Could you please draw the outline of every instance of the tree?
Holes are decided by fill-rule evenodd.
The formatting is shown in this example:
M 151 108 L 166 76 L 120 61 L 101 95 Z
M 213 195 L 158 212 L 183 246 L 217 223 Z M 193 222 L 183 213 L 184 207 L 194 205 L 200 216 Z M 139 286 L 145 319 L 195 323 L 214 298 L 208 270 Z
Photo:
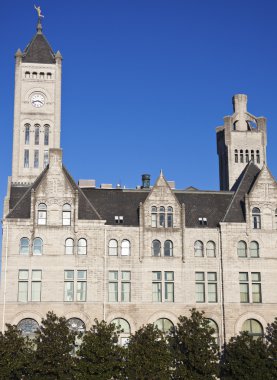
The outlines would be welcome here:
M 173 368 L 174 370 L 173 379 L 200 380 L 209 380 L 216 379 L 218 375 L 219 369 L 218 360 L 219 362 L 219 348 L 212 335 L 214 331 L 209 325 L 209 321 L 204 316 L 204 312 L 199 312 L 192 308 L 190 318 L 183 316 L 179 316 L 179 321 L 176 326 L 173 333 L 170 338 L 170 344 L 174 360 L 173 361 Z
M 170 378 L 171 370 L 171 356 L 166 338 L 164 337 L 163 333 L 151 324 L 142 327 L 131 336 L 126 351 L 126 375 L 128 379 L 137 380 L 167 380 Z
M 266 332 L 266 337 L 268 345 L 268 352 L 270 363 L 270 373 L 272 374 L 272 378 L 276 379 L 277 377 L 277 318 L 275 318 L 275 320 L 270 324 L 268 324 Z
M 36 350 L 34 354 L 32 366 L 33 370 L 32 377 L 33 380 L 39 380 L 43 379 L 47 380 L 58 379 L 66 380 L 75 378 L 75 364 L 73 356 L 71 355 L 74 345 L 76 333 L 71 331 L 70 330 L 64 317 L 58 317 L 52 312 L 48 312 L 45 319 L 43 319 L 39 330 L 34 342 L 36 346 Z
M 269 360 L 267 346 L 262 337 L 255 339 L 246 332 L 241 332 L 238 336 L 232 337 L 224 349 L 221 367 L 221 378 L 225 380 L 272 380 L 277 378 L 272 376 L 269 370 L 271 365 Z
M 107 380 L 112 378 L 117 379 L 121 375 L 122 369 L 123 349 L 118 345 L 119 331 L 115 329 L 115 324 L 108 324 L 104 321 L 99 322 L 96 318 L 95 323 L 92 327 L 83 337 L 81 346 L 77 354 L 79 358 L 77 361 L 77 379 L 84 380 Z
M 14 326 L 7 324 L 7 329 L 4 334 L 0 331 L 0 379 L 11 380 L 19 380 L 23 379 L 28 378 L 28 365 L 32 352 L 31 346 L 31 342 L 27 339 L 22 336 L 20 331 Z

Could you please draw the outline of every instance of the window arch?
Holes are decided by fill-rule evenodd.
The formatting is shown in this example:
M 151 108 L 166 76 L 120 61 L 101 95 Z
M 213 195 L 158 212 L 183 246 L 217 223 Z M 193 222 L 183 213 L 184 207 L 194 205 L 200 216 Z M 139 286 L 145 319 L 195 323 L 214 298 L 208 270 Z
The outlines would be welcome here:
M 164 256 L 173 256 L 173 242 L 169 240 L 166 240 L 164 243 Z
M 161 254 L 161 244 L 159 240 L 153 240 L 152 243 L 152 256 L 160 256 Z
M 109 252 L 108 251 L 109 256 L 117 256 L 118 254 L 118 244 L 117 240 L 113 239 L 112 238 L 109 242 L 108 250 Z
M 235 153 L 235 163 L 238 163 L 238 151 L 236 148 Z
M 157 227 L 157 208 L 156 206 L 152 206 L 151 211 L 151 226 L 153 227 Z
M 173 227 L 173 209 L 170 205 L 167 209 L 167 226 L 168 228 Z
M 45 203 L 40 203 L 38 206 L 38 217 L 37 221 L 38 225 L 46 225 L 47 221 L 47 207 Z
M 218 345 L 219 345 L 219 331 L 217 323 L 213 320 L 208 318 L 209 326 L 209 327 L 213 329 L 214 331 L 212 335 Z
M 243 150 L 240 150 L 240 163 L 243 163 L 244 162 L 243 155 Z
M 247 150 L 245 151 L 246 163 L 250 162 L 249 161 L 249 151 Z
M 52 78 L 52 74 L 48 72 L 47 75 L 47 79 L 51 79 Z
M 25 132 L 24 130 L 25 136 L 25 145 L 29 145 L 30 141 L 30 124 L 25 124 Z
M 159 209 L 159 226 L 161 227 L 165 227 L 165 209 L 162 205 Z
M 259 257 L 259 245 L 257 241 L 251 241 L 250 244 L 250 257 L 257 258 Z
M 67 238 L 65 241 L 65 254 L 70 255 L 74 254 L 74 240 L 71 238 Z
M 20 239 L 20 248 L 19 253 L 22 254 L 29 254 L 29 239 L 25 237 L 24 237 Z
M 173 325 L 172 321 L 166 318 L 161 318 L 155 321 L 154 326 L 158 328 L 161 332 L 165 334 L 169 333 L 171 329 L 172 329 L 174 325 Z
M 121 256 L 130 256 L 131 246 L 130 241 L 126 239 L 124 239 L 123 241 L 122 239 L 121 246 Z
M 247 257 L 247 245 L 245 241 L 242 240 L 238 242 L 237 247 L 237 253 L 238 257 Z
M 204 255 L 204 246 L 202 241 L 198 240 L 196 242 L 195 240 L 194 247 L 194 253 L 195 257 L 203 257 Z
M 71 224 L 71 205 L 67 203 L 63 205 L 62 216 L 62 224 L 65 226 L 70 226 Z
M 39 324 L 34 319 L 28 318 L 24 318 L 26 319 L 22 319 L 17 325 L 17 329 L 21 331 L 22 336 L 27 337 L 30 339 L 34 339 L 36 336 L 37 332 L 39 329 Z
M 260 161 L 260 154 L 259 150 L 256 150 L 256 161 L 259 165 Z
M 43 73 L 45 72 L 40 72 L 40 79 L 44 79 L 45 74 Z
M 215 241 L 208 241 L 206 245 L 206 256 L 209 257 L 215 257 L 216 255 L 216 246 L 214 242 Z
M 128 321 L 122 318 L 116 318 L 111 321 L 111 324 L 114 324 L 116 329 L 121 330 L 120 334 L 119 335 L 119 344 L 123 346 L 127 344 L 130 336 L 131 332 L 130 326 Z
M 32 74 L 32 78 L 35 79 L 37 78 L 37 72 L 33 72 Z
M 86 239 L 82 238 L 81 237 L 78 241 L 77 251 L 79 255 L 86 255 L 87 253 L 87 243 Z
M 256 207 L 252 209 L 252 227 L 255 229 L 261 229 L 261 213 L 259 208 Z
M 251 161 L 254 163 L 255 158 L 254 154 L 254 150 L 251 150 Z
M 25 78 L 29 79 L 30 77 L 30 73 L 31 72 L 27 71 L 25 73 Z
M 256 340 L 260 337 L 263 337 L 263 328 L 261 324 L 261 323 L 254 319 L 248 319 L 243 323 L 242 330 L 247 332 L 250 335 L 248 336 L 252 336 L 254 340 Z
M 40 130 L 40 126 L 39 124 L 35 124 L 34 129 L 35 127 L 35 136 L 34 143 L 35 145 L 39 145 L 39 138 Z
M 47 123 L 45 126 L 44 124 L 44 145 L 48 146 L 49 144 L 49 131 L 50 127 Z
M 35 238 L 33 242 L 33 255 L 42 255 L 43 251 L 43 240 L 40 238 Z

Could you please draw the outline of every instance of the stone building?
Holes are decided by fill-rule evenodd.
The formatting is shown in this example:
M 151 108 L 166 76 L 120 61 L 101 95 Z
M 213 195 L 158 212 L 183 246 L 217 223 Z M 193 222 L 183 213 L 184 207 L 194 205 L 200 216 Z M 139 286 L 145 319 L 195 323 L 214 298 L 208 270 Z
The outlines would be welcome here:
M 151 187 L 149 175 L 144 175 L 141 187 L 134 189 L 113 188 L 107 184 L 96 187 L 94 180 L 80 180 L 78 186 L 63 165 L 60 143 L 61 87 L 62 55 L 53 52 L 43 33 L 39 21 L 36 34 L 23 52 L 18 50 L 16 54 L 12 176 L 8 180 L 7 195 L 4 202 L 0 314 L 1 328 L 7 323 L 16 324 L 26 334 L 32 334 L 49 309 L 67 318 L 71 326 L 80 330 L 91 327 L 95 318 L 113 321 L 123 327 L 122 344 L 140 325 L 152 322 L 165 331 L 177 321 L 179 315 L 188 315 L 191 308 L 204 310 L 221 342 L 242 330 L 247 330 L 254 335 L 261 335 L 267 324 L 276 316 L 277 296 L 277 185 L 266 164 L 266 118 L 253 116 L 247 110 L 247 96 L 240 94 L 233 97 L 234 114 L 224 118 L 224 125 L 216 130 L 220 172 L 220 191 L 203 191 L 191 187 L 184 190 L 176 190 L 173 182 L 167 182 L 162 172 Z

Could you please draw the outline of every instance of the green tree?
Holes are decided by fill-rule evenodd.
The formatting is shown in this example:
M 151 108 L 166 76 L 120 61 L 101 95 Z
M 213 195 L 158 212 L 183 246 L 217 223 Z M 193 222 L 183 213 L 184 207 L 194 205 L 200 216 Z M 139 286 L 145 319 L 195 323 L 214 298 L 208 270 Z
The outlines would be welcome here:
M 95 323 L 89 331 L 85 333 L 82 339 L 82 343 L 77 354 L 79 358 L 77 360 L 77 379 L 84 380 L 101 380 L 116 379 L 120 377 L 122 370 L 123 348 L 118 345 L 119 331 L 115 329 L 115 324 L 109 324 L 104 321 L 99 322 L 96 318 Z
M 126 378 L 133 380 L 166 380 L 170 379 L 171 369 L 171 356 L 167 341 L 162 332 L 151 324 L 142 327 L 131 336 L 126 351 Z
M 32 369 L 33 367 L 32 380 L 58 380 L 56 379 L 63 380 L 74 379 L 75 367 L 74 359 L 71 354 L 73 350 L 76 333 L 72 332 L 68 327 L 65 317 L 58 317 L 52 312 L 48 312 L 45 319 L 43 319 L 38 333 L 34 341 L 36 348 L 33 356 Z
M 179 321 L 170 338 L 170 344 L 173 358 L 173 368 L 174 370 L 173 379 L 200 380 L 211 380 L 217 378 L 219 370 L 219 348 L 212 335 L 214 331 L 209 325 L 209 321 L 204 316 L 204 312 L 199 312 L 192 308 L 190 318 L 183 316 L 179 316 Z
M 272 378 L 277 379 L 277 318 L 275 318 L 275 320 L 270 324 L 268 324 L 266 333 L 266 337 L 268 345 L 268 352 L 270 363 L 270 372 L 272 376 Z
M 225 380 L 272 380 L 277 378 L 272 376 L 269 370 L 271 365 L 269 360 L 267 346 L 262 338 L 255 339 L 246 332 L 242 332 L 237 336 L 231 338 L 224 350 L 221 365 L 221 378 Z
M 7 324 L 7 329 L 4 333 L 0 332 L 0 380 L 17 380 L 25 379 L 29 378 L 28 367 L 32 353 L 31 342 L 27 339 L 22 336 L 20 331 L 14 326 Z

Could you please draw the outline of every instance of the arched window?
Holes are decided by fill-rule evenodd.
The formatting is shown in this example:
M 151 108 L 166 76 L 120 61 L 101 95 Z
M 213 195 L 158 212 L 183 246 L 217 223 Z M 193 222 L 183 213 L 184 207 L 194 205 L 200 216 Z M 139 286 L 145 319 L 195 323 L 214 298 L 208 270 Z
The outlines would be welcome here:
M 130 241 L 125 239 L 123 241 L 122 239 L 121 248 L 121 256 L 130 256 L 130 250 L 131 248 Z
M 42 255 L 43 251 L 43 242 L 41 238 L 35 238 L 33 242 L 33 255 Z
M 254 154 L 254 150 L 251 150 L 251 160 L 254 164 L 254 158 L 255 160 Z
M 35 79 L 37 78 L 37 72 L 33 72 L 32 74 L 32 78 Z
M 29 254 L 29 239 L 25 237 L 20 239 L 20 248 L 19 253 L 22 254 Z
M 70 204 L 65 204 L 63 205 L 62 216 L 62 224 L 65 226 L 70 226 L 71 224 L 71 208 Z
M 162 205 L 159 210 L 159 226 L 161 227 L 165 227 L 165 209 Z
M 260 154 L 259 150 L 256 150 L 256 161 L 259 165 L 260 161 Z
M 45 76 L 43 72 L 40 72 L 40 79 L 44 79 L 44 75 Z
M 80 319 L 78 318 L 71 318 L 67 320 L 67 325 L 69 329 L 77 334 L 75 337 L 74 348 L 72 354 L 75 356 L 79 348 L 82 343 L 82 335 L 85 333 L 86 329 L 85 323 Z
M 243 163 L 244 162 L 243 155 L 243 150 L 240 150 L 240 163 Z
M 25 78 L 29 79 L 30 77 L 30 73 L 31 72 L 27 71 L 25 73 Z
M 209 325 L 209 327 L 213 329 L 214 331 L 212 335 L 218 345 L 219 345 L 219 331 L 217 323 L 213 320 L 212 319 L 208 319 Z
M 24 318 L 26 319 L 22 319 L 17 325 L 17 329 L 21 331 L 22 336 L 27 337 L 30 339 L 34 339 L 39 329 L 39 325 L 34 319 L 28 318 Z
M 164 256 L 173 256 L 173 245 L 172 241 L 168 240 L 167 239 L 164 243 Z
M 130 326 L 127 320 L 126 320 L 122 318 L 116 318 L 110 322 L 112 323 L 110 324 L 114 324 L 116 329 L 120 330 L 121 331 L 119 335 L 119 343 L 122 347 L 123 346 L 129 343 L 128 342 L 131 332 Z
M 263 328 L 261 324 L 257 320 L 253 319 L 248 319 L 243 323 L 242 330 L 247 332 L 250 335 L 248 336 L 252 336 L 254 340 L 256 340 L 260 337 L 263 337 Z
M 108 246 L 109 250 L 109 256 L 117 256 L 118 254 L 118 244 L 117 240 L 113 239 L 112 238 L 109 242 L 109 248 Z
M 86 255 L 87 253 L 87 243 L 86 239 L 82 238 L 78 240 L 78 242 L 77 251 L 79 255 Z
M 238 151 L 236 148 L 235 153 L 235 163 L 238 163 Z
M 46 204 L 42 203 L 41 202 L 38 206 L 38 218 L 37 223 L 40 225 L 46 225 L 47 219 L 47 208 Z
M 206 256 L 209 257 L 215 257 L 216 255 L 216 246 L 214 242 L 212 241 L 208 241 L 206 247 Z
M 204 249 L 203 242 L 199 240 L 197 240 L 196 242 L 195 240 L 194 247 L 194 253 L 195 257 L 203 257 L 204 255 Z
M 249 161 L 249 151 L 247 150 L 245 151 L 246 163 L 250 162 Z
M 160 256 L 161 254 L 161 244 L 159 240 L 153 240 L 152 243 L 152 256 Z
M 247 246 L 246 242 L 241 240 L 241 241 L 238 242 L 237 247 L 237 253 L 238 257 L 247 257 Z
M 67 240 L 66 238 L 65 245 L 65 254 L 70 255 L 74 254 L 74 240 L 72 238 L 68 238 Z
M 154 324 L 154 326 L 158 328 L 161 332 L 165 334 L 169 333 L 171 329 L 172 329 L 174 325 L 173 324 L 169 319 L 165 318 L 159 318 Z
M 40 127 L 37 123 L 35 126 L 35 139 L 34 143 L 35 145 L 39 145 L 39 139 Z
M 252 227 L 255 229 L 261 229 L 261 213 L 259 208 L 256 207 L 252 209 Z
M 49 127 L 50 129 L 49 125 L 44 125 L 44 145 L 48 146 L 49 144 Z
M 30 124 L 25 124 L 25 144 L 28 145 L 29 145 L 30 141 Z
M 153 227 L 157 227 L 157 208 L 156 206 L 152 206 L 151 211 L 151 226 Z
M 173 209 L 170 205 L 167 209 L 167 226 L 168 228 L 173 227 Z
M 257 258 L 259 257 L 259 245 L 257 241 L 251 241 L 250 244 L 250 257 Z
M 52 74 L 48 72 L 47 75 L 47 79 L 51 79 L 52 78 Z

